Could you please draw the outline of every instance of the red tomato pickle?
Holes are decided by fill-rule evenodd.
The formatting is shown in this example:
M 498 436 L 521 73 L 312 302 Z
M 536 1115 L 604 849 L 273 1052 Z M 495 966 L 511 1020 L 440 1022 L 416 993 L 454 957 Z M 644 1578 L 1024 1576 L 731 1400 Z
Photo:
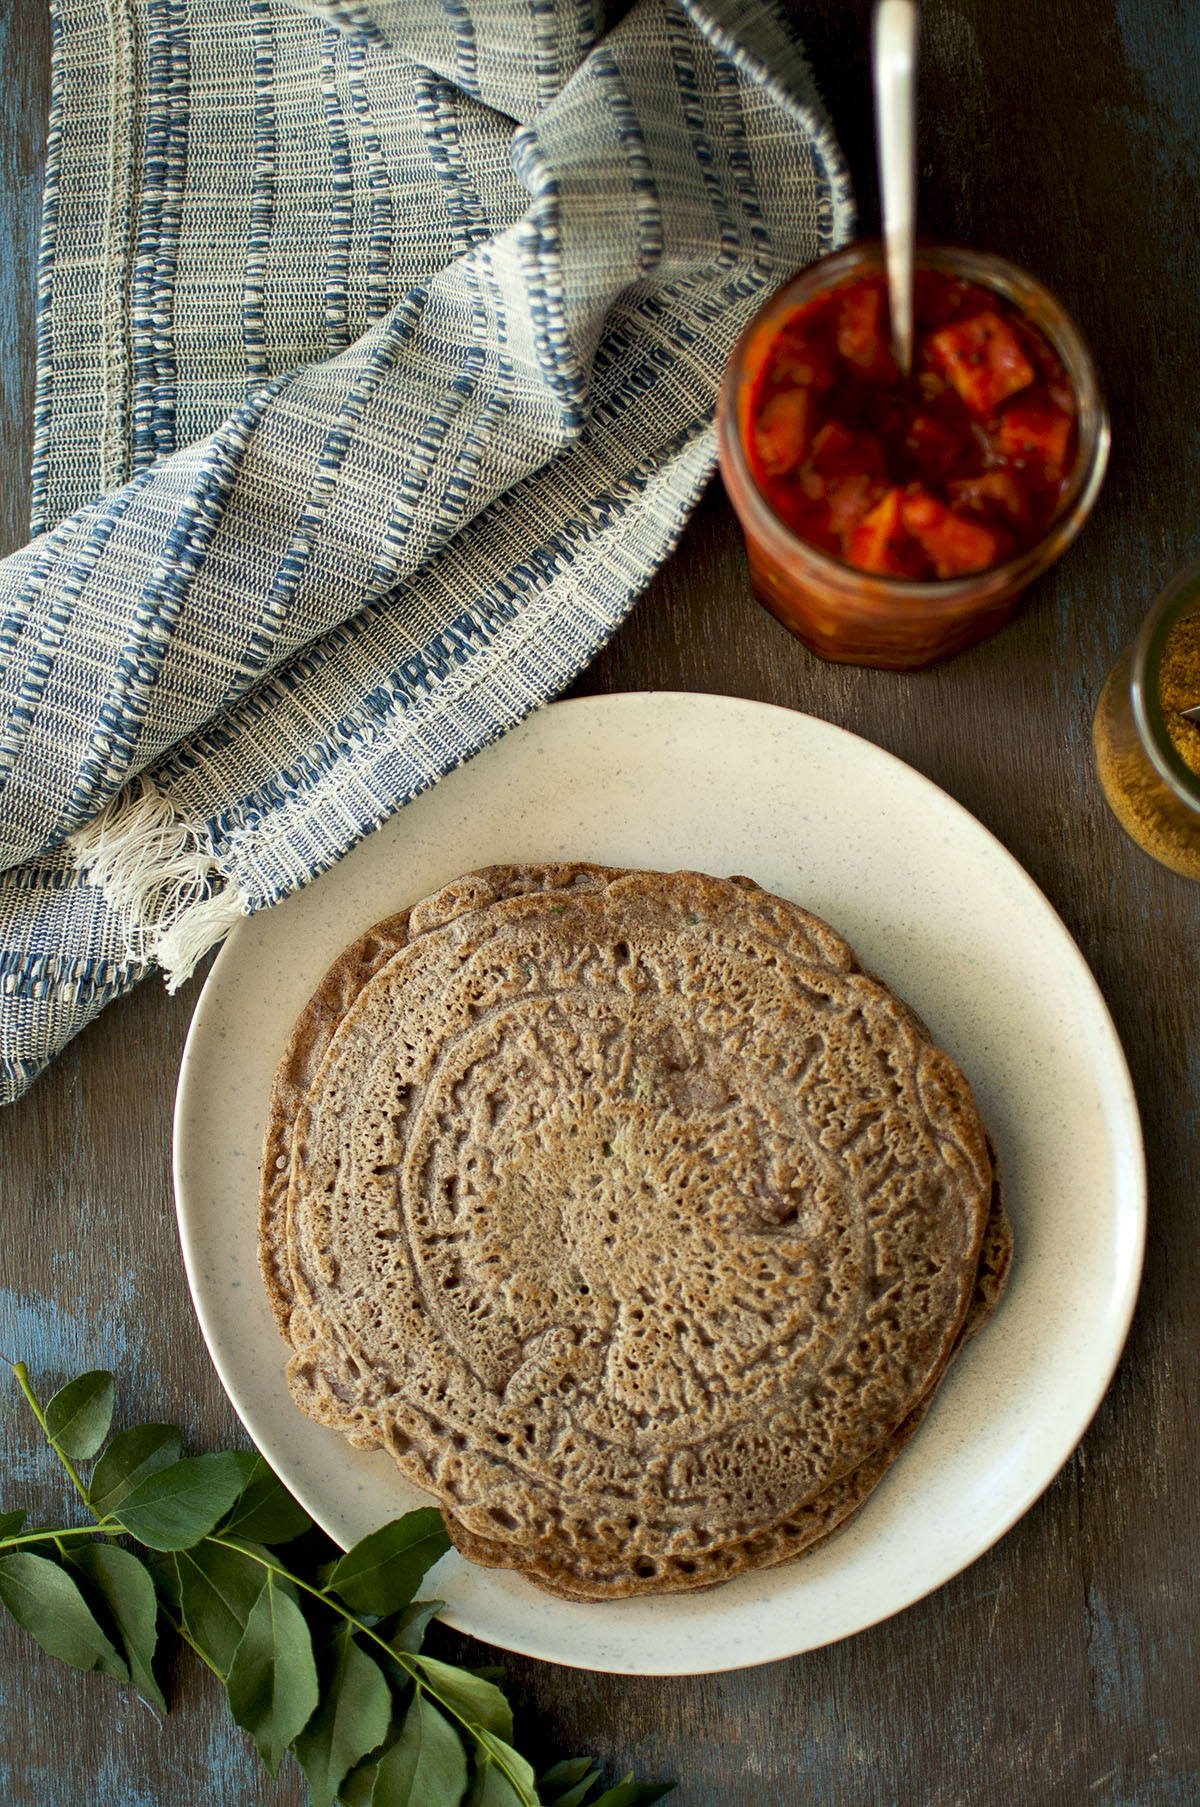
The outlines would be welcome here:
M 814 650 L 831 659 L 901 668 L 931 663 L 994 630 L 1014 607 L 1020 591 L 1069 545 L 1093 504 L 1108 458 L 1108 423 L 1090 356 L 1070 318 L 1033 278 L 994 257 L 965 251 L 921 251 L 915 289 L 916 328 L 912 374 L 902 378 L 891 349 L 886 283 L 877 246 L 856 245 L 806 270 L 760 312 L 731 359 L 718 419 L 722 471 L 746 536 L 752 582 L 761 601 Z
M 769 506 L 798 536 L 860 570 L 938 580 L 978 572 L 1035 543 L 1057 511 L 1078 438 L 1075 396 L 1063 365 L 1042 333 L 1009 302 L 945 271 L 923 270 L 918 284 L 913 376 L 902 381 L 890 345 L 886 283 L 882 273 L 852 278 L 797 308 L 782 324 L 751 390 L 748 448 L 752 473 Z M 858 480 L 851 506 L 845 480 Z

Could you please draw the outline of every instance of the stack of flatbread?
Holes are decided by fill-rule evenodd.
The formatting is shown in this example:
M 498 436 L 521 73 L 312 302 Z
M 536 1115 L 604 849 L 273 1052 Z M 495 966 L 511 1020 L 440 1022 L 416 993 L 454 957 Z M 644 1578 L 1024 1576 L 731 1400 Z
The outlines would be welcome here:
M 260 1254 L 298 1405 L 360 1446 L 380 1446 L 440 1504 L 453 1543 L 474 1562 L 511 1567 L 557 1595 L 592 1600 L 707 1587 L 749 1569 L 793 1560 L 849 1520 L 916 1428 L 951 1357 L 999 1300 L 1011 1250 L 990 1145 L 965 1079 L 916 1018 L 822 921 L 746 880 L 557 864 L 476 871 L 371 930 L 340 957 L 302 1015 L 277 1077 L 264 1158 Z

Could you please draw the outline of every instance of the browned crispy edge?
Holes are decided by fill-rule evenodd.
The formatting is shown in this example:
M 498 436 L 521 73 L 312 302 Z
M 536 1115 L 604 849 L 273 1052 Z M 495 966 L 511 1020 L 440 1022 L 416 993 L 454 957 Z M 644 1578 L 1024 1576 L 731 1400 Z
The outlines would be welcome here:
M 262 1159 L 258 1225 L 259 1260 L 268 1297 L 280 1334 L 286 1339 L 294 1297 L 286 1261 L 286 1210 L 294 1127 L 317 1070 L 345 1013 L 363 986 L 408 941 L 408 911 L 386 918 L 362 935 L 331 965 L 296 1023 L 273 1084 Z

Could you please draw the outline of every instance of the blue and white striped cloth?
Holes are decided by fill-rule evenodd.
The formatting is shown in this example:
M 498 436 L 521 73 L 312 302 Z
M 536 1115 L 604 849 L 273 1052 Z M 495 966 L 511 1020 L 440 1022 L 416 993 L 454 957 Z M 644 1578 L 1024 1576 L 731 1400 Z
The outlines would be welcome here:
M 269 905 L 329 866 L 406 801 L 568 684 L 616 628 L 677 537 L 714 464 L 713 410 L 722 365 L 749 315 L 787 274 L 848 237 L 853 213 L 844 171 L 801 51 L 766 0 L 638 0 L 610 25 L 591 0 L 55 0 L 54 81 L 41 262 L 33 544 L 0 564 L 0 1096 L 11 1100 L 100 1008 L 158 964 L 176 984 L 238 916 Z

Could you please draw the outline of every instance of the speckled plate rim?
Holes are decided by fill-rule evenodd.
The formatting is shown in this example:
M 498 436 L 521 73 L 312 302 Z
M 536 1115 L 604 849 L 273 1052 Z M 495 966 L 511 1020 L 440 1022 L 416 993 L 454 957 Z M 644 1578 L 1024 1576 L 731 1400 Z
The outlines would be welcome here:
M 610 864 L 744 873 L 827 917 L 918 1012 L 968 1073 L 1000 1150 L 1018 1250 L 1007 1300 L 952 1370 L 920 1432 L 849 1529 L 797 1564 L 749 1575 L 706 1593 L 596 1605 L 561 1602 L 506 1572 L 476 1568 L 451 1552 L 428 1577 L 426 1593 L 446 1600 L 446 1621 L 494 1645 L 566 1665 L 620 1673 L 703 1673 L 741 1668 L 817 1648 L 889 1617 L 951 1579 L 1004 1534 L 1048 1486 L 1085 1431 L 1114 1372 L 1134 1308 L 1145 1239 L 1145 1171 L 1136 1101 L 1117 1034 L 1087 964 L 1050 904 L 1004 847 L 958 803 L 892 755 L 819 719 L 753 701 L 686 693 L 628 693 L 547 706 L 402 811 L 314 885 L 233 930 L 207 978 L 186 1043 L 175 1108 L 174 1171 L 180 1238 L 197 1316 L 222 1383 L 251 1437 L 314 1517 L 343 1545 L 423 1499 L 380 1454 L 359 1452 L 294 1409 L 283 1378 L 284 1353 L 258 1276 L 255 1223 L 260 1144 L 273 1072 L 297 1015 L 333 958 L 368 925 L 472 867 L 518 859 L 579 857 Z

